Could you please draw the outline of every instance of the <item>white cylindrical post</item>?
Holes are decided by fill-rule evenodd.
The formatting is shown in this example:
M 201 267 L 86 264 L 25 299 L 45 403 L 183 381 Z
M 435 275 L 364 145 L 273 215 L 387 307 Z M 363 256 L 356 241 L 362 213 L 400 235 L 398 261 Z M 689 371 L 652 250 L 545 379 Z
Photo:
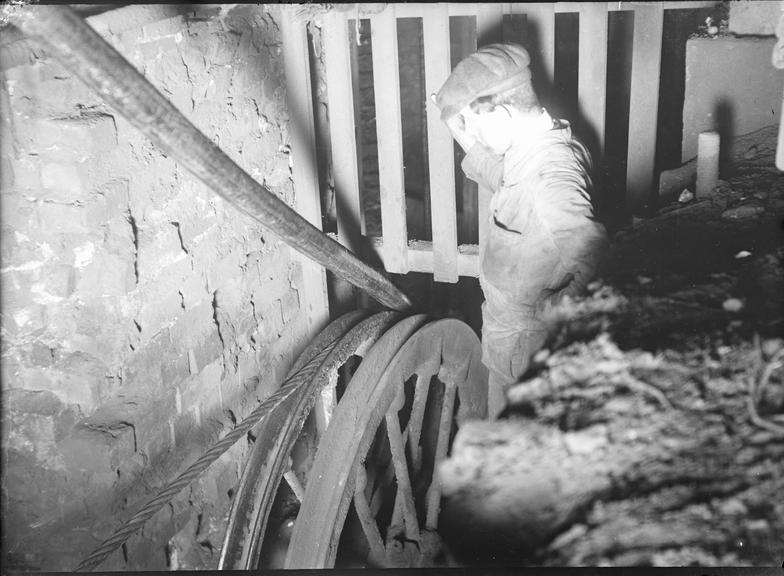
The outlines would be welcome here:
M 696 193 L 697 197 L 703 197 L 709 194 L 718 183 L 719 167 L 720 137 L 718 132 L 704 132 L 699 134 L 698 141 L 697 175 L 696 184 Z

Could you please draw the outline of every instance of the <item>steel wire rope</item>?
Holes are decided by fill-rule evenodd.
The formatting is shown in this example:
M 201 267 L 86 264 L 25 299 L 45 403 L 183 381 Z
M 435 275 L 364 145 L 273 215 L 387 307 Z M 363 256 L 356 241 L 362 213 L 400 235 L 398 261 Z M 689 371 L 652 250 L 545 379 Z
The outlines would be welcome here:
M 216 460 L 250 431 L 276 406 L 293 394 L 302 383 L 310 380 L 316 372 L 321 363 L 336 345 L 338 340 L 334 340 L 323 349 L 298 371 L 287 378 L 281 387 L 267 398 L 231 431 L 150 500 L 77 566 L 73 571 L 78 572 L 90 571 L 99 565 L 175 496 L 201 474 Z

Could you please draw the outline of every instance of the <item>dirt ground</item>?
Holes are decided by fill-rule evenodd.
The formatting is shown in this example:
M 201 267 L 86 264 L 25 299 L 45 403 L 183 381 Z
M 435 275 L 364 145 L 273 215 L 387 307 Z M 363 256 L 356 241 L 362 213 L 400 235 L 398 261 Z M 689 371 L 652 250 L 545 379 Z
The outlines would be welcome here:
M 445 499 L 439 526 L 458 562 L 470 565 L 713 566 L 741 565 L 782 566 L 784 559 L 784 255 L 784 176 L 774 166 L 776 131 L 773 126 L 737 140 L 736 161 L 710 196 L 662 207 L 658 216 L 635 223 L 617 234 L 604 277 L 584 300 L 563 303 L 550 317 L 551 333 L 547 350 L 540 352 L 526 380 L 510 390 L 508 412 L 497 422 L 477 422 L 461 428 L 442 471 Z

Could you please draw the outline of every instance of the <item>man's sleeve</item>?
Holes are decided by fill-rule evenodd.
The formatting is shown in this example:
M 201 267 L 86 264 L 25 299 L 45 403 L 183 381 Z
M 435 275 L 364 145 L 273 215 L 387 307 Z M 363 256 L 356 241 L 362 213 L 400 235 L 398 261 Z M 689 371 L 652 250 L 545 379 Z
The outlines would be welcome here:
M 579 276 L 590 279 L 596 273 L 601 257 L 606 250 L 606 233 L 602 224 L 595 220 L 589 192 L 590 182 L 581 171 L 574 168 L 557 172 L 549 175 L 545 189 L 545 196 L 537 206 L 537 211 L 544 224 L 549 228 L 553 241 L 559 252 L 563 264 L 567 269 L 579 272 Z
M 503 178 L 503 156 L 494 154 L 477 142 L 468 152 L 462 162 L 461 167 L 466 176 L 480 185 L 490 190 L 494 193 L 498 191 L 501 185 Z

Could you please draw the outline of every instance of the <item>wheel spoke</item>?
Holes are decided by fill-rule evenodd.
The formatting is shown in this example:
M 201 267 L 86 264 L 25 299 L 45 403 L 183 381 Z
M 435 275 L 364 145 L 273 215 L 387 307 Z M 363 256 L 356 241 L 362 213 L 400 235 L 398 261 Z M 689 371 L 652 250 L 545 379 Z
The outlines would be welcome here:
M 413 476 L 417 475 L 421 467 L 422 450 L 419 444 L 421 435 L 423 422 L 430 384 L 433 372 L 418 372 L 410 418 L 402 434 L 404 444 L 408 446 L 413 469 Z M 401 502 L 396 497 L 391 525 L 401 524 L 402 514 Z M 388 461 L 382 474 L 385 484 L 392 480 L 392 461 Z M 376 513 L 380 503 L 375 500 L 378 492 L 374 491 L 370 506 Z M 399 397 L 397 404 L 401 403 Z
M 402 498 L 403 515 L 406 529 L 406 538 L 419 541 L 419 527 L 413 495 L 404 448 L 404 443 L 397 412 L 394 406 L 385 414 L 387 432 L 397 481 L 397 498 Z
M 354 505 L 364 533 L 370 548 L 371 556 L 375 563 L 382 563 L 385 555 L 385 547 L 379 531 L 374 517 L 370 510 L 367 499 L 365 495 L 365 489 L 367 482 L 367 476 L 364 466 L 360 464 L 357 469 L 356 483 L 354 497 Z
M 300 502 L 304 499 L 305 489 L 293 469 L 291 468 L 292 464 L 292 460 L 289 456 L 288 461 L 289 470 L 283 474 L 283 477 L 288 484 L 298 501 Z
M 427 500 L 426 529 L 436 531 L 440 509 L 441 488 L 440 477 L 438 469 L 440 464 L 445 458 L 448 450 L 456 392 L 456 385 L 452 382 L 446 382 L 439 426 L 432 480 L 427 492 Z
M 406 435 L 414 474 L 418 474 L 421 464 L 421 448 L 419 444 L 431 377 L 430 375 L 418 374 L 410 418 L 404 434 Z

